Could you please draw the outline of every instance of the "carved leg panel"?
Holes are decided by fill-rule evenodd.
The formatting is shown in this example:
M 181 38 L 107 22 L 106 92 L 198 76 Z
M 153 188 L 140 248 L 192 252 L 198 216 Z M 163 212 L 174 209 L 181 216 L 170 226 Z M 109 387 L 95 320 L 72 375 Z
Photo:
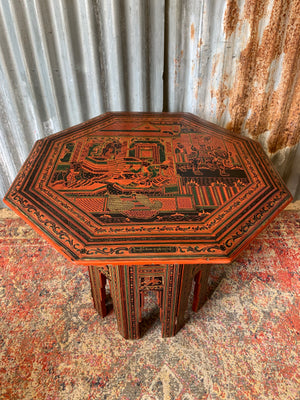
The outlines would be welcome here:
M 191 266 L 187 265 L 178 265 L 168 265 L 166 268 L 166 280 L 164 289 L 162 311 L 162 337 L 168 337 L 173 336 L 181 329 L 184 324 L 184 315 L 187 308 L 189 295 L 191 290 L 193 275 Z
M 210 265 L 202 265 L 200 269 L 195 276 L 195 282 L 194 293 L 192 309 L 195 312 L 197 312 L 201 306 L 202 306 L 206 299 L 207 291 L 208 278 L 210 269 Z
M 94 303 L 94 305 L 96 309 L 102 318 L 106 316 L 107 312 L 105 302 L 106 295 L 105 292 L 106 276 L 102 274 L 97 266 L 89 266 L 89 273 L 91 285 L 91 289 Z
M 136 284 L 137 272 L 137 266 L 125 266 L 121 265 L 117 266 L 111 267 L 111 292 L 115 314 L 117 319 L 118 329 L 121 335 L 126 339 L 136 339 L 140 337 L 139 326 L 139 296 L 138 285 Z
M 184 316 L 188 305 L 188 302 L 191 291 L 193 279 L 193 270 L 191 265 L 182 265 L 182 271 L 180 285 L 180 290 L 178 304 L 177 320 L 176 329 L 176 333 L 184 326 L 185 322 Z

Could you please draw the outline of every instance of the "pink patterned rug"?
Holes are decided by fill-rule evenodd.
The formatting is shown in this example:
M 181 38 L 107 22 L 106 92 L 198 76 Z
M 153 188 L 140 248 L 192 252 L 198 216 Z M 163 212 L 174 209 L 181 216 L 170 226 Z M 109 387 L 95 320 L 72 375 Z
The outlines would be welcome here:
M 0 357 L 0 399 L 77 400 L 100 399 L 115 400 L 225 400 L 299 400 L 300 365 L 299 354 L 299 313 L 300 211 L 285 211 L 270 225 L 231 266 L 214 266 L 210 278 L 209 299 L 198 313 L 193 313 L 189 307 L 186 326 L 173 338 L 161 339 L 158 311 L 153 298 L 149 296 L 143 324 L 143 339 L 128 342 L 119 335 L 113 310 L 102 320 L 93 308 L 87 269 L 68 262 L 21 220 L 8 210 L 0 210 Z

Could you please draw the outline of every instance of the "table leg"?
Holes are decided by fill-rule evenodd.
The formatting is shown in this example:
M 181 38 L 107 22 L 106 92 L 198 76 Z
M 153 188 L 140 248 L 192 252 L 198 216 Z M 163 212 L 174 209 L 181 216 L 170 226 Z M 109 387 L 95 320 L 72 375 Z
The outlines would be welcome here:
M 102 274 L 97 266 L 89 266 L 89 274 L 90 278 L 92 295 L 94 303 L 94 305 L 96 309 L 102 318 L 106 316 L 107 312 L 105 301 L 106 296 L 105 289 L 106 279 L 105 275 Z
M 142 266 L 130 265 L 108 266 L 103 271 L 105 275 L 101 272 L 101 268 L 96 266 L 89 266 L 89 269 L 92 291 L 95 307 L 102 317 L 106 316 L 105 295 L 105 289 L 106 277 L 109 278 L 114 311 L 116 315 L 119 333 L 126 339 L 136 339 L 140 337 L 139 323 L 141 321 L 144 298 L 144 291 L 147 281 L 150 286 L 148 289 L 152 289 L 153 279 L 156 278 L 155 286 L 159 285 L 158 298 L 158 304 L 160 308 L 160 317 L 162 324 L 162 337 L 167 337 L 174 336 L 183 326 L 185 322 L 184 318 L 192 285 L 193 279 L 195 279 L 195 283 L 193 303 L 192 307 L 193 311 L 197 311 L 204 302 L 206 297 L 207 285 L 210 265 L 198 266 L 175 264 L 164 265 L 162 270 L 152 266 Z
M 137 266 L 118 265 L 111 267 L 111 292 L 114 310 L 117 319 L 118 329 L 121 335 L 126 339 L 136 339 L 140 337 L 139 324 L 139 291 L 137 281 Z
M 187 307 L 193 279 L 193 270 L 190 265 L 175 264 L 166 266 L 166 279 L 163 296 L 162 317 L 162 337 L 168 337 L 173 336 L 181 329 L 184 324 L 184 315 Z
M 197 312 L 204 303 L 206 299 L 207 293 L 208 278 L 210 269 L 210 265 L 203 265 L 199 271 L 195 276 L 194 296 L 193 298 L 192 311 Z

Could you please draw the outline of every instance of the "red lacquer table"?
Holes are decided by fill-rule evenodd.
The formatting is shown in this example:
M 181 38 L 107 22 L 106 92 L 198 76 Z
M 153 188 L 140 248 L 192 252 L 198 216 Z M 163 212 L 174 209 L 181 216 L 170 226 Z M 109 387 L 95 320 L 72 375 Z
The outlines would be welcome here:
M 59 251 L 75 263 L 88 265 L 95 307 L 103 318 L 106 314 L 105 287 L 108 278 L 119 331 L 126 338 L 138 338 L 145 292 L 156 290 L 162 324 L 162 336 L 173 336 L 184 324 L 184 316 L 193 282 L 195 279 L 193 308 L 196 312 L 205 299 L 210 264 L 230 263 L 250 242 L 292 199 L 281 179 L 274 170 L 258 143 L 232 134 L 191 114 L 178 113 L 108 113 L 37 142 L 4 199 L 5 203 L 15 211 L 47 239 Z

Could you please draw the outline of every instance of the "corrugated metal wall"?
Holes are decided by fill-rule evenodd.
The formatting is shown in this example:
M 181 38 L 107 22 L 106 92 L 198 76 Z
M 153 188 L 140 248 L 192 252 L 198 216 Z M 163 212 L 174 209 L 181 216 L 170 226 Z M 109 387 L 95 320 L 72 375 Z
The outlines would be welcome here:
M 83 121 L 106 111 L 188 111 L 237 132 L 259 140 L 277 168 L 287 181 L 294 195 L 299 190 L 299 172 L 295 169 L 300 163 L 299 150 L 295 159 L 300 133 L 300 56 L 300 4 L 299 0 L 67 0 L 0 0 L 0 174 L 0 193 L 2 197 L 37 139 Z

